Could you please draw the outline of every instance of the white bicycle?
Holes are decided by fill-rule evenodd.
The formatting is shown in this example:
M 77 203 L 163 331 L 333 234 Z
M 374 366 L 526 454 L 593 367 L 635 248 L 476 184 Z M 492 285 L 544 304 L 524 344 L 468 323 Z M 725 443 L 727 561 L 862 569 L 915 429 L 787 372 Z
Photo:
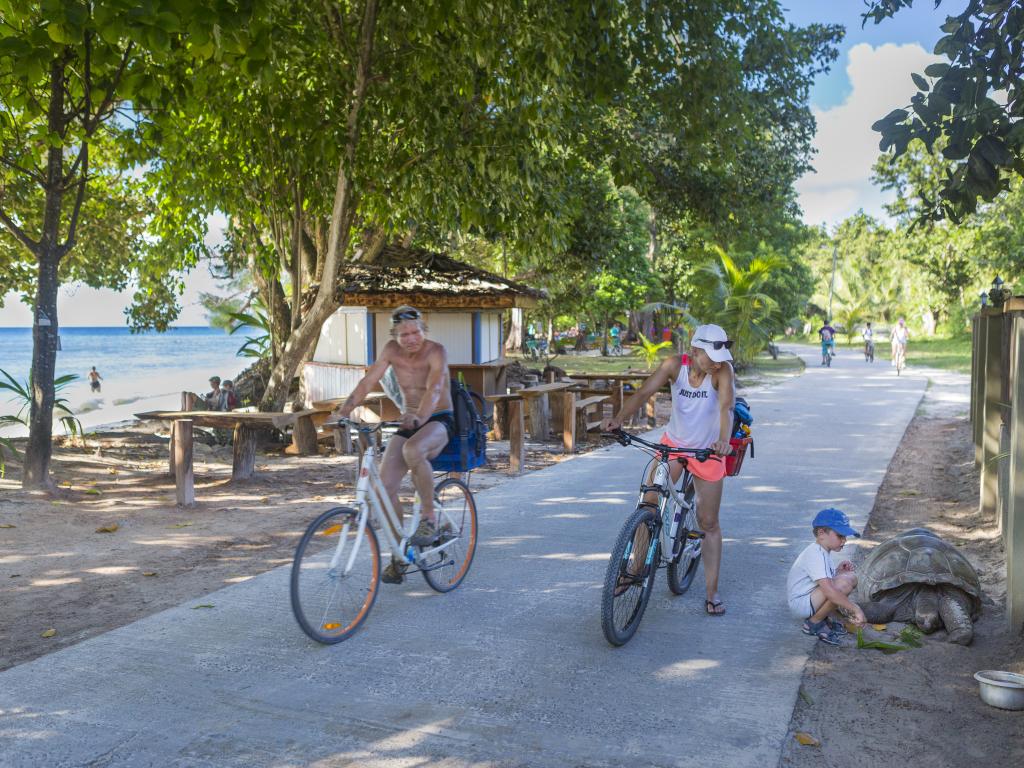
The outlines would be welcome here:
M 296 620 L 307 635 L 320 643 L 333 644 L 349 638 L 365 621 L 376 600 L 381 581 L 381 555 L 378 537 L 383 537 L 394 559 L 408 566 L 408 573 L 421 572 L 430 587 L 443 594 L 461 585 L 473 561 L 477 539 L 477 514 L 473 495 L 466 484 L 447 473 L 434 487 L 434 507 L 438 524 L 438 538 L 426 547 L 411 546 L 409 540 L 421 520 L 421 504 L 418 495 L 404 527 L 382 483 L 372 434 L 386 427 L 400 426 L 392 421 L 369 425 L 347 420 L 340 420 L 367 438 L 356 488 L 355 507 L 337 507 L 327 510 L 309 525 L 296 550 L 291 576 L 291 604 Z

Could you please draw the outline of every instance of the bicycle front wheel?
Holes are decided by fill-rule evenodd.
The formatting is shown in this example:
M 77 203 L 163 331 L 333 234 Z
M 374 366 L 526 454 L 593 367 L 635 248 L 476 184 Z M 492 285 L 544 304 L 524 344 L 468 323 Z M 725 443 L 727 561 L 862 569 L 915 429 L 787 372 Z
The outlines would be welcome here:
M 366 619 L 377 597 L 380 581 L 380 553 L 377 538 L 371 526 L 367 524 L 361 536 L 358 532 L 358 512 L 352 508 L 338 507 L 326 511 L 310 524 L 297 547 L 292 568 L 290 587 L 292 610 L 299 625 L 310 638 L 325 644 L 339 643 L 353 634 Z
M 657 515 L 647 507 L 639 507 L 627 520 L 620 532 L 612 551 L 606 573 L 602 594 L 601 616 L 603 632 L 609 643 L 615 646 L 621 646 L 630 640 L 638 628 L 652 591 L 654 579 L 660 559 L 659 522 Z
M 691 481 L 684 493 L 684 498 L 689 506 L 677 530 L 673 551 L 678 553 L 678 559 L 674 556 L 667 569 L 668 587 L 675 595 L 683 595 L 689 589 L 696 574 L 701 557 L 702 538 L 696 515 L 696 506 L 694 502 L 694 487 Z
M 440 537 L 437 546 L 443 548 L 422 558 L 418 561 L 427 584 L 436 591 L 444 593 L 453 590 L 461 584 L 468 572 L 474 557 L 477 540 L 477 516 L 474 495 L 462 481 L 452 478 L 440 481 L 435 488 L 435 512 L 438 522 Z

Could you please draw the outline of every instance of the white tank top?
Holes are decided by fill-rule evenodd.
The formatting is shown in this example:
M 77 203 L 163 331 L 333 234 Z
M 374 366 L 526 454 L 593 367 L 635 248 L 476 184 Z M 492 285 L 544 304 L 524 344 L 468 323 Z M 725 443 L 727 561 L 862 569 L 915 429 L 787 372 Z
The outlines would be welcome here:
M 718 439 L 720 432 L 720 413 L 718 393 L 713 387 L 711 374 L 705 375 L 700 385 L 695 388 L 689 384 L 688 371 L 688 357 L 684 355 L 679 375 L 671 385 L 672 411 L 666 434 L 675 446 L 698 449 L 708 448 Z

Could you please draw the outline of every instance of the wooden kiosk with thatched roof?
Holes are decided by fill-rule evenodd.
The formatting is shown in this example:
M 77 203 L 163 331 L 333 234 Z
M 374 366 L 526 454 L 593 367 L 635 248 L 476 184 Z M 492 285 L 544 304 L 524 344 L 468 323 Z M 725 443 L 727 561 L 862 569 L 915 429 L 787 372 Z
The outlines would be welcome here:
M 392 310 L 407 303 L 423 312 L 430 338 L 446 346 L 451 375 L 462 374 L 467 385 L 483 396 L 505 391 L 502 314 L 505 309 L 534 307 L 545 293 L 431 251 L 388 246 L 374 263 L 350 262 L 339 271 L 338 297 L 343 306 L 323 324 L 312 361 L 305 363 L 302 371 L 307 404 L 347 396 L 390 338 Z

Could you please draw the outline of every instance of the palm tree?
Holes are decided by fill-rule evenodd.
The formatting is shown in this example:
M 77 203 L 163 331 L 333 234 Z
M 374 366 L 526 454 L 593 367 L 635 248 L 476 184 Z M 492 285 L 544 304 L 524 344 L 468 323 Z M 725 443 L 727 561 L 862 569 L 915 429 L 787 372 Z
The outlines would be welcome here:
M 739 364 L 749 362 L 769 341 L 772 322 L 777 319 L 778 304 L 773 298 L 760 290 L 772 272 L 782 265 L 782 260 L 775 256 L 755 257 L 746 268 L 740 267 L 721 247 L 713 246 L 721 262 L 704 265 L 700 271 L 708 282 L 718 308 L 713 318 L 725 329 L 729 337 L 735 341 L 734 356 Z

